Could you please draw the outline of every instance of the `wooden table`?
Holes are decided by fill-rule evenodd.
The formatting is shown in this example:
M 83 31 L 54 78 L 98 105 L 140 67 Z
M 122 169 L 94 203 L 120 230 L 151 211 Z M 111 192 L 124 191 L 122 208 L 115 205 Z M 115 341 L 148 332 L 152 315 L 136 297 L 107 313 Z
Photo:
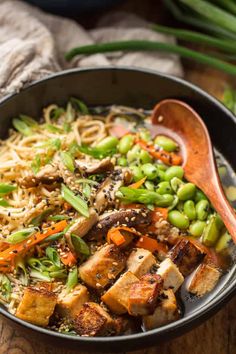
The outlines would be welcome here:
M 220 311 L 210 319 L 194 330 L 178 338 L 163 344 L 157 344 L 153 348 L 132 352 L 135 354 L 227 354 L 236 354 L 236 298 L 234 298 Z M 56 348 L 48 344 L 36 341 L 17 331 L 2 318 L 0 321 L 0 354 L 71 354 L 76 352 L 82 354 L 85 352 L 68 350 L 65 348 Z M 228 76 L 217 71 L 197 65 L 195 65 L 184 62 L 185 74 L 186 79 L 200 86 L 207 91 L 221 99 L 225 86 L 232 83 L 232 79 Z M 127 0 L 116 9 L 121 10 L 125 10 L 133 12 L 152 21 L 166 22 L 166 15 L 158 0 Z M 87 24 L 87 19 L 83 17 L 83 22 Z M 90 23 L 93 23 L 93 17 L 90 16 Z M 125 353 L 121 348 L 120 353 Z

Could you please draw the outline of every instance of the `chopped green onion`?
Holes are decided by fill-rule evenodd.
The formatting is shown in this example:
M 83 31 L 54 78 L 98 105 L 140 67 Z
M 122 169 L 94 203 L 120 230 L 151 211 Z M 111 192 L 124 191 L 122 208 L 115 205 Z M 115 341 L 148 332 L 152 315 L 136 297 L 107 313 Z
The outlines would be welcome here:
M 84 184 L 82 192 L 85 197 L 88 198 L 90 197 L 91 193 L 91 186 L 90 188 L 89 184 Z
M 34 257 L 32 257 L 28 259 L 27 262 L 27 263 L 30 267 L 31 268 L 36 269 L 34 270 L 39 270 L 39 268 L 42 272 L 43 271 L 47 269 L 40 260 Z
M 116 152 L 116 148 L 114 148 L 106 150 L 102 148 L 92 147 L 84 145 L 80 146 L 79 147 L 79 151 L 87 155 L 90 155 L 97 159 L 102 159 L 108 156 L 111 156 L 115 154 Z
M 77 196 L 68 188 L 63 184 L 62 185 L 61 191 L 63 199 L 67 202 L 75 209 L 81 214 L 86 217 L 89 217 L 89 211 L 87 203 L 79 196 Z
M 61 133 L 59 134 L 63 133 L 63 130 L 62 129 L 51 124 L 47 124 L 49 123 L 45 124 L 44 123 L 44 128 L 50 132 L 53 133 Z
M 8 200 L 3 199 L 5 198 L 0 198 L 0 206 L 7 207 L 11 205 L 6 201 Z
M 68 123 L 71 122 L 69 123 L 73 122 L 73 121 L 75 117 L 75 113 L 72 105 L 71 102 L 68 102 L 66 110 L 66 120 Z
M 9 279 L 6 275 L 2 274 L 0 274 L 0 290 L 1 294 L 6 301 L 8 301 L 10 300 L 10 296 L 12 291 L 12 288 L 11 283 Z
M 4 196 L 8 194 L 17 189 L 17 186 L 12 185 L 3 183 L 0 183 L 0 197 Z
M 68 133 L 72 130 L 71 127 L 71 123 L 65 122 L 63 124 L 63 130 L 67 133 Z
M 29 225 L 38 226 L 40 226 L 44 220 L 46 220 L 49 215 L 50 215 L 53 210 L 54 209 L 50 208 L 45 210 L 37 216 L 31 219 L 31 222 L 30 220 Z
M 63 113 L 65 113 L 65 110 L 63 108 L 59 107 L 57 108 L 56 108 L 51 111 L 50 118 L 56 121 L 60 118 Z
M 66 284 L 66 288 L 68 292 L 72 290 L 78 283 L 78 271 L 76 266 L 72 271 L 69 272 Z
M 66 152 L 62 151 L 64 152 L 61 152 L 60 157 L 61 155 L 61 159 L 64 165 L 69 171 L 73 173 L 75 169 L 74 162 L 70 154 Z
M 143 189 L 135 189 L 127 187 L 121 187 L 117 193 L 116 194 L 117 197 L 120 198 L 126 202 L 137 202 L 145 204 L 155 204 L 156 206 L 165 207 L 172 205 L 172 204 L 174 200 L 173 196 L 167 195 L 169 194 L 161 195 L 153 191 L 151 191 Z
M 31 167 L 35 175 L 39 172 L 41 165 L 41 158 L 39 154 L 36 154 L 36 155 L 31 164 Z
M 70 218 L 68 215 L 52 215 L 54 216 L 49 216 L 48 220 L 56 221 L 67 220 Z
M 50 277 L 53 278 L 57 278 L 62 279 L 67 277 L 67 274 L 65 269 L 61 269 L 59 270 L 55 270 L 57 271 L 50 272 Z
M 41 272 L 33 269 L 33 270 L 30 271 L 30 277 L 35 278 L 39 280 L 41 280 L 45 282 L 50 282 L 53 280 L 50 277 L 49 273 L 47 271 Z
M 77 253 L 82 254 L 86 256 L 89 256 L 90 254 L 90 250 L 88 246 L 82 238 L 77 235 L 73 234 L 71 234 L 71 240 L 76 252 Z
M 77 178 L 76 183 L 80 183 L 84 184 L 87 183 L 95 186 L 96 184 L 96 186 L 100 184 L 99 183 L 90 179 L 86 178 L 80 178 L 82 179 L 78 179 Z
M 56 267 L 60 268 L 61 266 L 60 258 L 58 252 L 52 247 L 47 247 L 46 250 L 46 255 L 52 262 Z
M 13 233 L 6 237 L 5 241 L 12 244 L 16 244 L 24 240 L 31 235 L 37 231 L 38 231 L 38 228 L 32 227 L 34 228 L 29 228 L 23 229 Z
M 36 146 L 36 148 L 48 148 L 46 147 L 52 148 L 57 151 L 60 150 L 61 146 L 61 139 L 57 138 L 53 139 L 49 139 L 41 144 L 41 145 Z
M 73 97 L 71 97 L 70 100 L 70 102 L 74 105 L 76 110 L 77 110 L 81 113 L 85 115 L 88 114 L 89 114 L 89 110 L 85 103 L 78 99 Z
M 46 242 L 51 241 L 49 242 L 55 241 L 62 237 L 65 233 L 65 231 L 63 231 L 58 233 L 57 233 L 50 236 L 45 239 Z
M 32 135 L 32 131 L 28 125 L 20 119 L 14 118 L 16 119 L 13 119 L 12 123 L 15 129 L 25 136 L 29 136 Z
M 26 124 L 30 127 L 34 128 L 38 127 L 38 123 L 32 118 L 26 115 L 20 115 L 20 119 Z
M 69 146 L 68 153 L 72 156 L 74 157 L 75 156 L 79 153 L 79 146 L 74 140 Z
M 29 282 L 29 279 L 25 264 L 23 260 L 23 259 L 18 257 L 16 263 L 15 267 L 17 271 L 20 270 L 22 270 L 21 274 L 19 275 L 19 279 L 23 285 L 27 286 Z

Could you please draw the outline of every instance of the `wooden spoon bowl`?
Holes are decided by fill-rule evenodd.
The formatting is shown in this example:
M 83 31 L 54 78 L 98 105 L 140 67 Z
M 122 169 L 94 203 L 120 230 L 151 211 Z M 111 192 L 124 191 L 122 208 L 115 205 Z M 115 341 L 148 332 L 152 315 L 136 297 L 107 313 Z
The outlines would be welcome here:
M 152 119 L 152 123 L 158 126 L 158 132 L 173 138 L 178 142 L 181 148 L 181 152 L 183 159 L 183 167 L 185 172 L 185 176 L 187 180 L 193 183 L 204 192 L 209 199 L 215 209 L 221 217 L 234 242 L 236 243 L 236 215 L 234 210 L 228 201 L 224 193 L 217 170 L 211 142 L 208 131 L 204 123 L 198 114 L 187 104 L 181 101 L 172 99 L 167 99 L 158 103 L 153 110 Z

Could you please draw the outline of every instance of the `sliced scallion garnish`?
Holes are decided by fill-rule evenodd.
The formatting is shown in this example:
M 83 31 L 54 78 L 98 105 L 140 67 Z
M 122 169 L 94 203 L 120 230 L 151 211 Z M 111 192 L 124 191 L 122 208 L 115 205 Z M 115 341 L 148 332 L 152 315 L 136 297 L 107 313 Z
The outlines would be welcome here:
M 78 235 L 72 234 L 71 235 L 71 240 L 75 250 L 77 254 L 82 254 L 86 256 L 89 256 L 90 254 L 90 250 L 88 246 L 84 240 L 80 237 Z
M 68 292 L 70 291 L 77 285 L 78 281 L 78 271 L 76 266 L 72 271 L 69 272 L 66 284 L 66 288 Z
M 87 203 L 79 196 L 77 196 L 68 188 L 63 184 L 62 185 L 61 191 L 63 199 L 67 202 L 82 215 L 86 217 L 90 216 L 89 215 L 89 211 Z
M 17 189 L 17 186 L 12 185 L 4 183 L 0 183 L 0 197 L 4 196 L 8 194 Z
M 28 237 L 37 231 L 38 231 L 38 228 L 32 227 L 34 228 L 28 228 L 17 231 L 13 233 L 6 237 L 5 241 L 12 244 L 16 244 L 22 241 L 23 241 Z
M 78 99 L 74 97 L 72 97 L 71 96 L 70 101 L 74 106 L 76 110 L 85 115 L 88 114 L 89 114 L 89 110 L 85 103 Z
M 15 129 L 19 132 L 25 136 L 29 136 L 32 135 L 32 131 L 28 125 L 23 121 L 20 119 L 17 118 L 13 119 L 12 123 Z
M 64 166 L 71 172 L 73 173 L 75 169 L 73 158 L 71 156 L 68 152 L 63 152 L 65 151 L 61 152 L 60 156 Z
M 60 268 L 61 266 L 60 257 L 57 251 L 52 247 L 47 247 L 46 250 L 46 255 L 52 262 L 56 267 Z

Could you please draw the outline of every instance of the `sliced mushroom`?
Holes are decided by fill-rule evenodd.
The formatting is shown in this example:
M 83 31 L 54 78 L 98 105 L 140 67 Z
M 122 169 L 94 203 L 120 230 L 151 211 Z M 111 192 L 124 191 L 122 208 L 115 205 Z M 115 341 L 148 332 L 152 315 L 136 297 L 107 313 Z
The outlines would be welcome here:
M 19 180 L 19 185 L 23 188 L 31 188 L 36 187 L 43 184 L 48 185 L 50 185 L 56 182 L 62 182 L 62 178 L 59 173 L 56 165 L 53 165 L 49 164 L 44 167 L 35 175 L 29 175 L 24 177 Z
M 111 212 L 105 213 L 99 216 L 97 224 L 93 226 L 88 235 L 89 239 L 95 239 L 97 240 L 106 234 L 110 228 L 120 225 L 125 225 L 129 227 L 134 227 L 141 224 L 142 225 L 151 223 L 151 215 L 150 210 L 144 208 L 141 209 L 124 209 L 116 210 Z
M 76 167 L 80 170 L 81 173 L 90 174 L 94 174 L 101 173 L 114 170 L 114 165 L 109 157 L 106 158 L 102 160 L 94 160 L 90 161 L 82 160 L 75 160 Z

